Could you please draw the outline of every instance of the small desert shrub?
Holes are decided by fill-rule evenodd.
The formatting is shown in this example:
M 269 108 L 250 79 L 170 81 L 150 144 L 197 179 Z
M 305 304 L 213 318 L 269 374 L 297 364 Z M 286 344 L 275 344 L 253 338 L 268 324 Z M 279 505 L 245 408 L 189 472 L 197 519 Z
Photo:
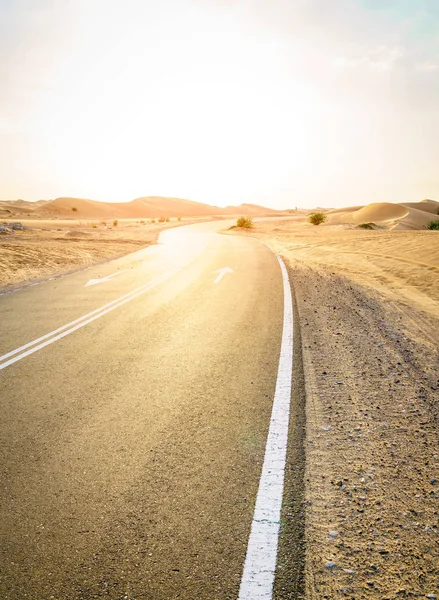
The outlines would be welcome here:
M 373 230 L 376 226 L 376 224 L 372 222 L 367 222 L 369 223 L 362 223 L 356 226 L 359 228 L 367 229 L 369 230 Z
M 237 227 L 239 227 L 249 229 L 253 227 L 253 221 L 252 217 L 248 216 L 247 217 L 243 216 L 242 216 L 237 219 Z
M 113 226 L 116 226 L 114 227 L 118 226 L 118 220 L 117 219 L 113 221 Z
M 168 217 L 166 217 L 165 220 L 165 222 L 170 222 L 170 218 Z
M 151 224 L 156 222 L 154 218 L 153 217 L 150 221 Z
M 98 227 L 95 223 L 94 225 L 93 223 L 92 228 L 97 228 Z
M 160 223 L 164 223 L 165 221 L 165 217 L 162 216 L 158 218 L 158 222 Z
M 427 225 L 427 229 L 430 230 L 439 230 L 439 220 L 431 220 Z
M 178 217 L 177 220 L 178 221 L 180 222 L 181 221 L 181 217 Z
M 322 212 L 313 212 L 308 216 L 308 220 L 311 224 L 316 225 L 323 223 L 327 220 L 327 216 Z
M 78 210 L 77 207 L 72 207 L 72 211 L 75 212 L 79 211 Z
M 144 225 L 145 224 L 145 220 L 142 220 L 141 219 L 140 224 Z

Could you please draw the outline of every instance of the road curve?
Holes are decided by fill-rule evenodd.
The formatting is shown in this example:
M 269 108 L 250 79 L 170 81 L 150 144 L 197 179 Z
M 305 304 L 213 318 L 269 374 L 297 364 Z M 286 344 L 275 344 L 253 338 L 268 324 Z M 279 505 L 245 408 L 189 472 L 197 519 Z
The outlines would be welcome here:
M 253 239 L 215 235 L 220 223 L 178 228 L 165 233 L 160 244 L 105 264 L 0 296 L 0 386 L 2 417 L 0 424 L 1 479 L 0 496 L 1 549 L 0 598 L 5 599 L 58 600 L 106 598 L 117 600 L 236 599 L 238 595 L 263 460 L 276 383 L 283 324 L 283 283 L 278 261 L 270 250 Z

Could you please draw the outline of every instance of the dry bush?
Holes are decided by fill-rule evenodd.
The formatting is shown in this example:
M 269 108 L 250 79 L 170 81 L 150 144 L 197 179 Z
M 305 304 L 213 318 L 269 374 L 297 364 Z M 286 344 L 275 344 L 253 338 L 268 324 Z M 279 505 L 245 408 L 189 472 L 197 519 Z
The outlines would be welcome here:
M 308 216 L 308 220 L 311 224 L 316 225 L 323 223 L 327 220 L 327 217 L 325 213 L 321 212 L 313 212 Z

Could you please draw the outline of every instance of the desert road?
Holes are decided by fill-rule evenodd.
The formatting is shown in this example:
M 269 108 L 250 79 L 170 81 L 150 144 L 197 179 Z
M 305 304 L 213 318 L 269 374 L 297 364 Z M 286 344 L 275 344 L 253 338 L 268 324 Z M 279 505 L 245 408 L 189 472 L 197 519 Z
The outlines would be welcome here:
M 291 391 L 292 332 L 291 298 L 286 270 L 269 248 L 251 238 L 217 235 L 224 221 L 176 228 L 162 233 L 160 243 L 113 261 L 0 296 L 0 393 L 1 397 L 0 448 L 0 597 L 4 600 L 70 600 L 107 598 L 114 600 L 229 599 L 272 598 L 270 576 L 274 574 L 286 439 Z

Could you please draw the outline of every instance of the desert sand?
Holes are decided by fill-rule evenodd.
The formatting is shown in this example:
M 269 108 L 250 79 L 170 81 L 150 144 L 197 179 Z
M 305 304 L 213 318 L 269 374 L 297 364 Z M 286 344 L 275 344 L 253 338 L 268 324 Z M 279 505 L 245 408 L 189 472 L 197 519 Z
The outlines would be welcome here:
M 248 235 L 255 235 L 270 241 L 273 248 L 292 260 L 317 267 L 321 266 L 348 277 L 359 284 L 372 288 L 394 300 L 417 308 L 434 316 L 439 316 L 439 236 L 437 231 L 428 231 L 425 227 L 428 222 L 435 219 L 439 211 L 439 201 L 425 200 L 419 203 L 401 204 L 379 203 L 327 211 L 327 222 L 317 227 L 309 223 L 306 215 L 285 220 L 256 223 Z M 373 223 L 374 230 L 365 230 L 357 226 L 362 223 Z
M 380 204 L 329 211 L 326 225 L 312 226 L 304 216 L 287 221 L 256 223 L 251 231 L 230 231 L 259 238 L 281 255 L 289 268 L 295 299 L 296 343 L 300 345 L 306 394 L 305 493 L 306 597 L 313 600 L 344 598 L 389 600 L 412 597 L 439 597 L 439 552 L 438 539 L 439 461 L 438 441 L 439 403 L 439 232 L 422 229 L 425 223 L 436 215 L 439 203 L 431 201 L 404 205 Z M 357 229 L 357 223 L 375 222 L 376 231 Z M 285 518 L 296 509 L 285 507 Z
M 406 230 L 417 230 L 425 228 L 428 222 L 436 217 L 439 212 L 439 203 L 433 200 L 424 200 L 420 202 L 398 204 L 382 202 L 380 203 L 374 203 L 364 206 L 356 206 L 328 211 L 328 222 L 330 225 L 341 224 L 351 224 L 358 225 L 362 223 L 370 223 L 391 229 Z
M 167 222 L 131 219 L 117 220 L 117 225 L 112 221 L 61 219 L 19 220 L 27 229 L 0 236 L 0 293 L 4 292 L 51 277 L 67 273 L 130 253 L 156 242 L 160 232 L 164 229 L 196 222 L 204 219 L 171 219 Z
M 439 317 L 439 236 L 437 231 L 379 230 L 374 231 L 327 225 L 313 226 L 307 223 L 305 219 L 292 220 L 257 224 L 249 235 L 257 235 L 267 239 L 275 250 L 286 256 L 288 260 L 333 270 L 364 286 L 374 289 L 396 301 L 415 306 L 420 310 Z

